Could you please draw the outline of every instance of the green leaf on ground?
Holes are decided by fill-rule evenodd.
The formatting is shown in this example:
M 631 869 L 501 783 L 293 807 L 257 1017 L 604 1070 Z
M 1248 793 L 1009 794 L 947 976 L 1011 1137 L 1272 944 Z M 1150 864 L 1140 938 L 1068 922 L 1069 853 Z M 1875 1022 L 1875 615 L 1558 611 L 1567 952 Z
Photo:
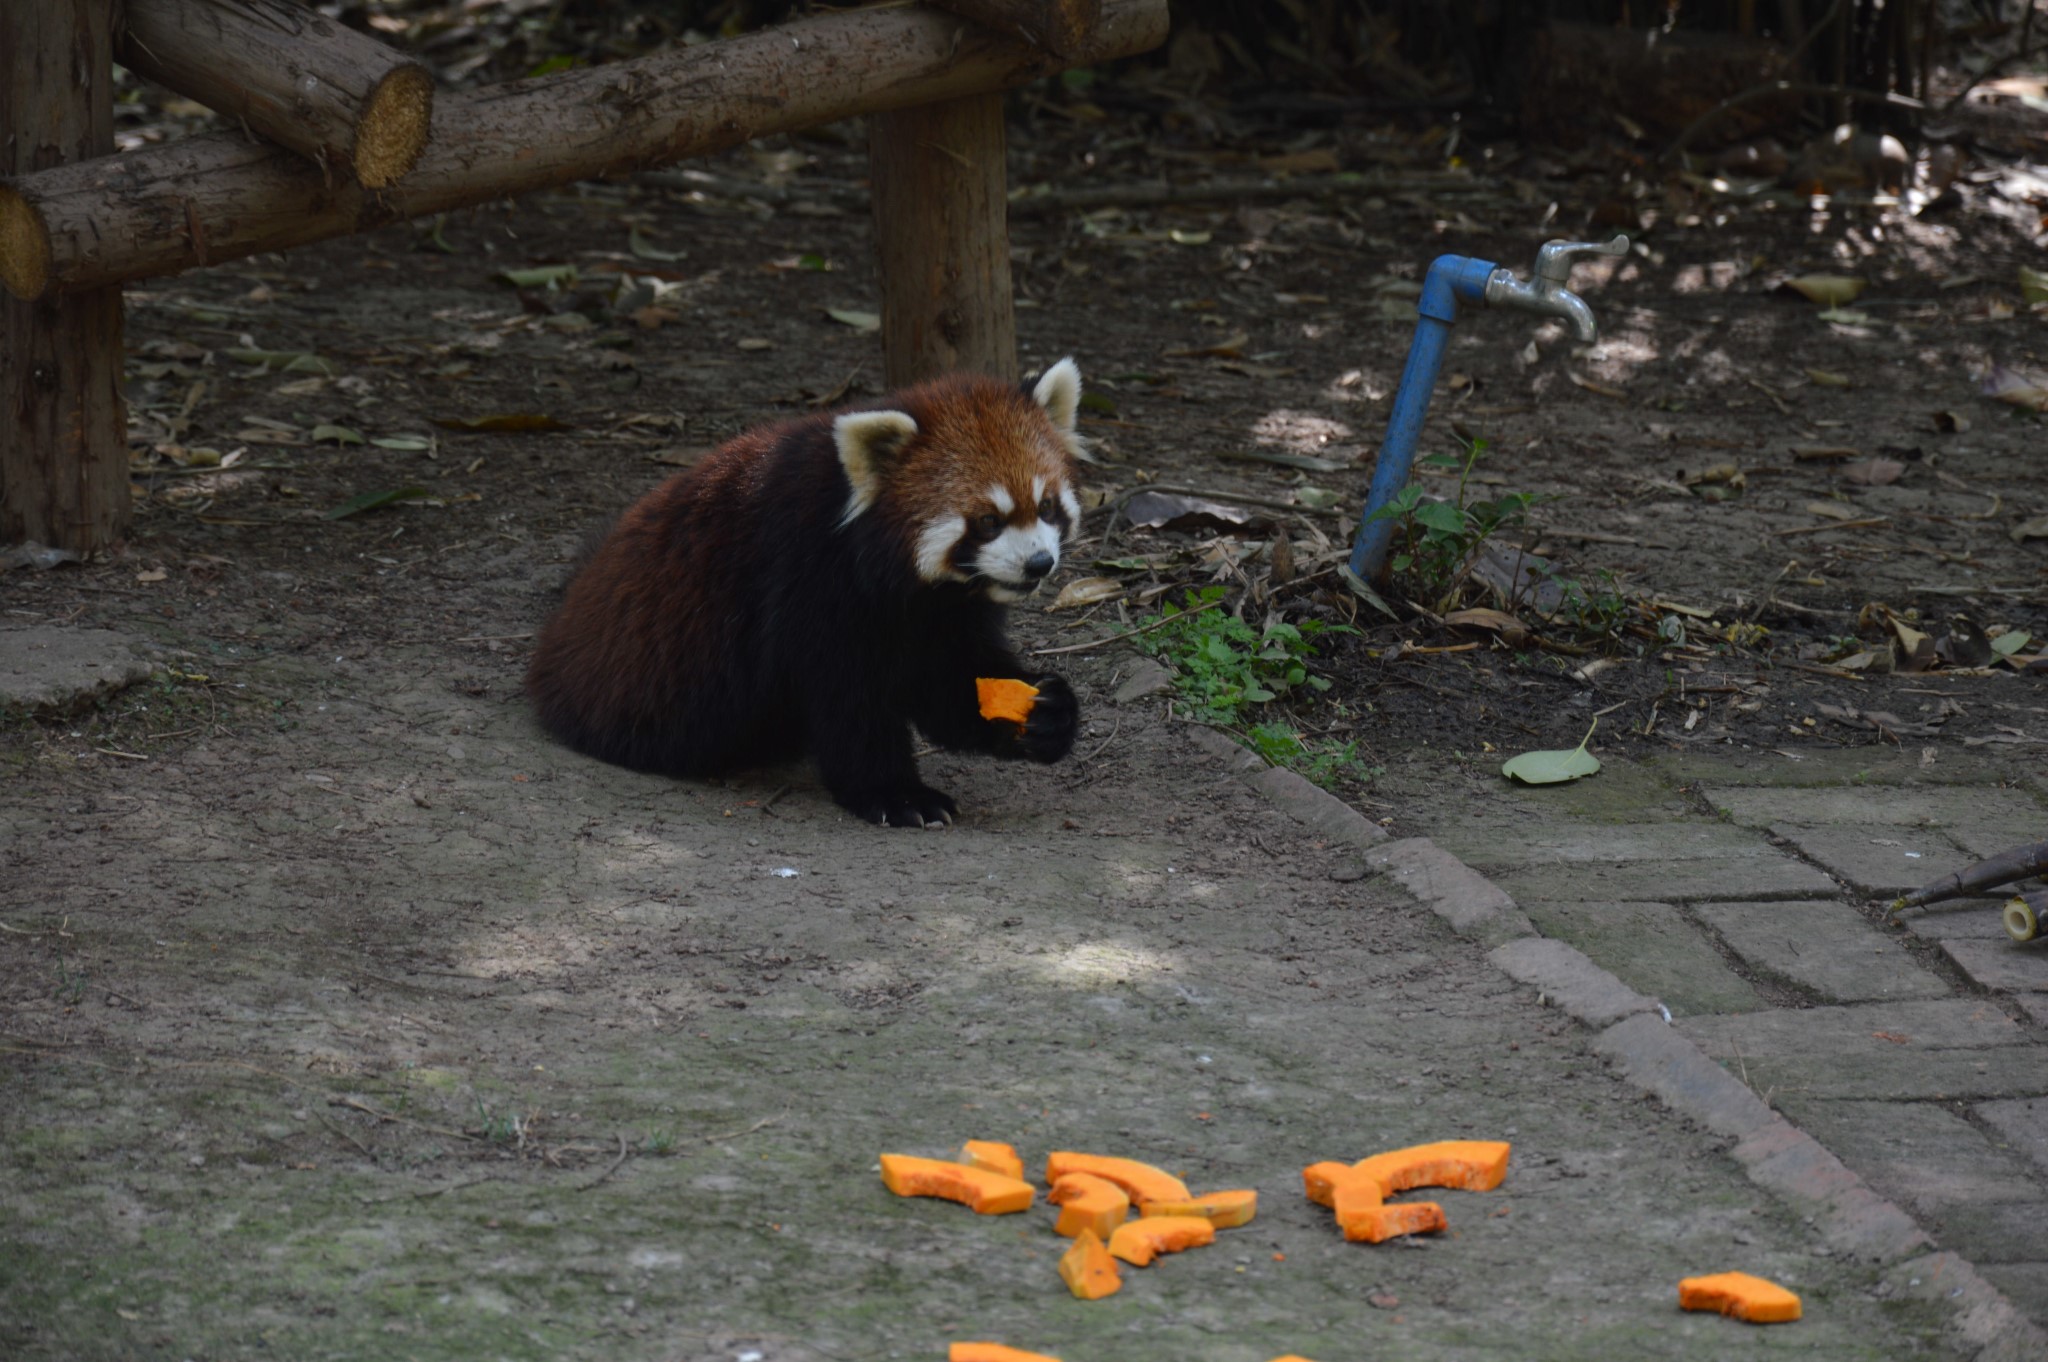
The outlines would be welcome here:
M 1597 721 L 1576 749 L 1525 752 L 1512 758 L 1502 765 L 1502 774 L 1521 783 L 1534 785 L 1566 782 L 1594 774 L 1601 769 L 1601 762 L 1586 749 Z
M 320 424 L 312 429 L 310 438 L 316 443 L 327 441 L 332 441 L 337 444 L 349 444 L 360 445 L 365 443 L 365 437 L 359 432 L 351 428 L 334 424 Z
M 522 269 L 513 269 L 502 271 L 499 278 L 520 288 L 539 288 L 558 289 L 573 285 L 579 277 L 577 267 L 572 264 L 559 264 Z
M 337 520 L 395 503 L 428 498 L 432 495 L 427 488 L 416 486 L 406 486 L 365 493 L 353 498 L 327 513 L 326 519 Z

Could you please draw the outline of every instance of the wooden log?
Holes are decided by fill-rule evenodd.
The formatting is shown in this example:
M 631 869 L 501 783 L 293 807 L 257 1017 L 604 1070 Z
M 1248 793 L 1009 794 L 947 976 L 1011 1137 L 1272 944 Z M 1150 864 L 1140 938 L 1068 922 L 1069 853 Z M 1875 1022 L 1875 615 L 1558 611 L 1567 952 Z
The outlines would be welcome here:
M 121 290 L 111 285 L 33 303 L 0 296 L 0 545 L 30 540 L 84 554 L 105 548 L 124 531 L 130 512 L 125 409 L 122 398 L 123 338 Z M 69 161 L 101 156 L 112 149 L 111 7 L 102 0 L 38 0 L 34 3 L 0 3 L 0 45 L 8 75 L 0 83 L 0 175 L 33 174 Z
M 1102 0 L 932 0 L 938 7 L 1002 32 L 1015 34 L 1059 57 L 1070 58 L 1081 52 L 1089 34 L 1101 17 Z
M 428 140 L 434 84 L 425 66 L 290 0 L 127 0 L 123 27 L 117 38 L 117 55 L 123 66 L 185 95 L 328 168 L 345 171 L 368 189 L 388 188 L 412 168 Z
M 1003 94 L 989 93 L 874 116 L 869 123 L 869 158 L 882 302 L 885 380 L 892 389 L 963 367 L 1013 381 L 1018 377 L 1008 242 Z
M 576 69 L 437 101 L 430 141 L 414 171 L 393 188 L 374 195 L 351 183 L 325 184 L 319 171 L 295 154 L 220 132 L 0 182 L 0 284 L 23 298 L 133 279 L 296 245 L 609 173 L 630 171 L 727 148 L 764 135 L 1013 87 L 1058 69 L 1062 62 L 1027 44 L 920 5 L 830 13 L 732 39 L 601 67 Z M 1149 49 L 1167 35 L 1166 0 L 1104 0 L 1102 19 L 1073 61 L 1097 62 Z

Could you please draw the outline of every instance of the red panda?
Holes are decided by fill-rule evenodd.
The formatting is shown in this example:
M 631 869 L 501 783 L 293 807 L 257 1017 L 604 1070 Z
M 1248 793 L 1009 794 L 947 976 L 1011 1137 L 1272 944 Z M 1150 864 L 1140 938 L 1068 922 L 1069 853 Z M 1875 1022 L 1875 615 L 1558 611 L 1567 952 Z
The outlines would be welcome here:
M 1028 669 L 1004 641 L 1005 605 L 1029 596 L 1055 568 L 1081 514 L 1074 490 L 1080 372 L 1065 358 L 1027 388 L 962 374 L 893 393 L 871 407 L 809 417 L 743 434 L 644 496 L 605 535 L 540 633 L 525 683 L 545 729 L 576 750 L 635 770 L 704 777 L 808 755 L 837 803 L 875 824 L 915 827 L 950 823 L 959 810 L 953 798 L 920 782 L 912 745 L 912 726 L 941 747 L 1051 763 L 1069 754 L 1078 728 L 1078 703 L 1065 680 Z M 1039 691 L 1025 723 L 986 720 L 978 710 L 976 678 L 1024 679 Z

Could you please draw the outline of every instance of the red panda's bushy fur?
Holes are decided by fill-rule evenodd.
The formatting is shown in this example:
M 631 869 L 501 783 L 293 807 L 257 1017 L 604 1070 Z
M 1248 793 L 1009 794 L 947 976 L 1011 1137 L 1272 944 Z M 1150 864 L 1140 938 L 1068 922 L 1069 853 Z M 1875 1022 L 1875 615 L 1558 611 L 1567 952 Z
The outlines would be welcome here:
M 561 606 L 541 632 L 526 683 L 545 728 L 578 751 L 638 770 L 702 777 L 809 754 L 836 801 L 869 821 L 914 826 L 952 820 L 955 802 L 920 782 L 912 751 L 912 725 L 940 746 L 1052 762 L 1071 750 L 1079 715 L 1063 679 L 1032 674 L 1005 643 L 1003 603 L 1035 587 L 1076 525 L 1072 459 L 1078 376 L 1065 360 L 1033 390 L 962 375 L 892 394 L 864 411 L 814 416 L 743 434 L 653 490 L 625 512 L 570 583 Z M 977 710 L 976 677 L 1027 679 L 1041 692 L 1026 724 L 985 720 Z

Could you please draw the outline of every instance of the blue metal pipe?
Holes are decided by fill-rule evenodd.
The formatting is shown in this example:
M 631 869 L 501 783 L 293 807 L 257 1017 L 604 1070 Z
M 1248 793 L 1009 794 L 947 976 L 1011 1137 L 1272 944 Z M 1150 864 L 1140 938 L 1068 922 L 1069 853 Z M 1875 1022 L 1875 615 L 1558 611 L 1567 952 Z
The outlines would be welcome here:
M 1446 254 L 1431 262 L 1417 307 L 1420 318 L 1394 400 L 1385 440 L 1380 448 L 1368 498 L 1349 562 L 1350 572 L 1369 582 L 1383 565 L 1394 528 L 1393 519 L 1373 520 L 1376 511 L 1393 501 L 1407 483 L 1452 325 L 1456 322 L 1458 299 L 1477 304 L 1484 303 L 1487 283 L 1497 268 L 1492 262 Z

